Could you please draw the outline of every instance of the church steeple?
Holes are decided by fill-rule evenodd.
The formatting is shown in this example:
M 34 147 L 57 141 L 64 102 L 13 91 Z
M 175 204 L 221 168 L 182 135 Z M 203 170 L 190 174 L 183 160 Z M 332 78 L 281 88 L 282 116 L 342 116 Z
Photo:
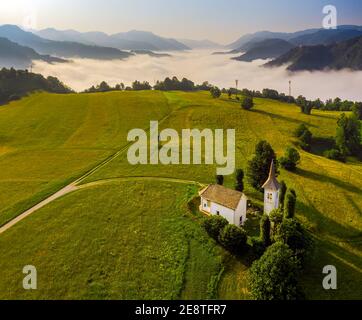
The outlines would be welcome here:
M 277 180 L 275 172 L 276 171 L 275 168 L 274 159 L 273 159 L 270 166 L 269 175 L 267 180 L 262 187 L 262 188 L 267 189 L 279 190 L 280 186 L 279 182 Z
M 279 204 L 279 193 L 280 185 L 276 177 L 276 172 L 274 160 L 272 160 L 269 172 L 269 175 L 267 180 L 262 187 L 263 189 L 264 187 L 264 213 L 268 214 L 273 210 L 278 208 Z

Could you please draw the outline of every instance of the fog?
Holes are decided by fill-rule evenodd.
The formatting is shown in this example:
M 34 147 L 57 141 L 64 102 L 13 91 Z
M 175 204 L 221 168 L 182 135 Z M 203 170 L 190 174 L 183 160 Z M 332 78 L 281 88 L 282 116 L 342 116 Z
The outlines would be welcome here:
M 108 61 L 101 61 L 85 59 L 74 59 L 70 63 L 50 65 L 44 62 L 36 62 L 33 71 L 46 76 L 50 75 L 58 77 L 62 81 L 77 91 L 81 91 L 99 83 L 104 80 L 111 85 L 122 82 L 126 85 L 130 85 L 134 80 L 149 81 L 152 85 L 157 80 L 162 80 L 166 77 L 176 76 L 180 79 L 185 77 L 197 83 L 207 81 L 217 86 L 227 88 L 235 86 L 235 79 L 239 79 L 239 88 L 245 88 L 259 90 L 266 88 L 276 89 L 280 92 L 288 93 L 288 81 L 292 80 L 292 95 L 297 96 L 301 94 L 310 99 L 320 98 L 324 100 L 328 98 L 340 97 L 344 99 L 357 100 L 362 100 L 362 71 L 354 72 L 345 70 L 341 71 L 317 72 L 301 72 L 292 74 L 286 71 L 284 67 L 269 69 L 260 66 L 267 61 L 256 61 L 250 63 L 231 60 L 232 55 L 212 55 L 210 51 L 202 50 L 186 52 L 172 52 L 170 57 L 151 57 L 147 55 L 137 55 L 126 60 Z

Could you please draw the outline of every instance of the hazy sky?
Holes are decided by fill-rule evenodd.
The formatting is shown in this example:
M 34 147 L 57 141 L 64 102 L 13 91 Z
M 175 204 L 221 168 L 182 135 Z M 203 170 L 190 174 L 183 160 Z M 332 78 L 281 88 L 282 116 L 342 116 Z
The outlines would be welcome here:
M 362 25 L 362 0 L 306 0 L 300 1 L 286 0 L 125 0 L 0 0 L 0 24 L 8 23 L 29 26 L 39 29 L 50 27 L 54 27 L 58 29 L 75 29 L 81 31 L 103 31 L 109 33 L 113 33 L 135 29 L 151 31 L 163 36 L 181 38 L 202 39 L 207 38 L 223 43 L 231 42 L 243 34 L 260 30 L 283 31 L 293 31 L 313 27 L 320 27 L 323 19 L 322 9 L 324 5 L 331 4 L 338 8 L 338 24 L 355 24 Z

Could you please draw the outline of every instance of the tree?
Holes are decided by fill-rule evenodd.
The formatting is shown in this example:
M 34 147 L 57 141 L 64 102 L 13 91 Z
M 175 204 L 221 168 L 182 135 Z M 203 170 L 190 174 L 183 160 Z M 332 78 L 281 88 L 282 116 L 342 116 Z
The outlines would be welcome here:
M 249 161 L 247 174 L 250 184 L 257 190 L 262 191 L 262 186 L 268 178 L 270 167 L 272 160 L 274 160 L 275 167 L 278 168 L 278 163 L 276 159 L 276 155 L 270 144 L 265 140 L 259 142 L 256 146 L 255 150 L 255 154 L 252 160 Z
M 242 192 L 244 191 L 244 185 L 243 181 L 244 177 L 244 171 L 241 169 L 237 169 L 236 172 L 236 183 L 235 190 Z
M 220 233 L 219 238 L 219 243 L 233 253 L 238 254 L 242 253 L 245 249 L 246 248 L 247 236 L 246 232 L 242 229 L 241 228 L 231 224 L 227 224 L 224 228 Z
M 272 225 L 272 230 L 273 236 L 275 236 L 279 227 L 282 222 L 284 217 L 283 212 L 281 209 L 273 209 L 269 214 L 269 219 Z
M 145 81 L 141 83 L 142 82 L 135 80 L 132 84 L 132 89 L 136 91 L 147 90 L 151 90 L 152 88 L 152 86 L 148 83 L 150 82 Z
M 264 214 L 260 220 L 260 238 L 265 247 L 268 247 L 271 243 L 271 239 L 270 235 L 271 231 L 271 227 L 270 220 L 268 215 Z
M 250 96 L 246 96 L 245 98 L 244 96 L 243 102 L 242 100 L 241 107 L 245 110 L 249 110 L 253 108 L 254 106 L 253 98 Z
M 338 148 L 342 155 L 358 155 L 360 151 L 361 145 L 361 125 L 355 116 L 355 115 L 348 117 L 343 113 L 337 122 L 336 143 L 337 148 Z
M 224 176 L 222 175 L 217 175 L 216 178 L 216 183 L 219 185 L 223 185 L 224 181 Z
M 212 87 L 210 90 L 210 92 L 213 98 L 219 98 L 221 96 L 221 92 L 219 88 L 215 87 Z
M 356 102 L 352 108 L 352 110 L 358 120 L 362 120 L 362 102 Z
M 226 219 L 221 216 L 212 216 L 210 217 L 205 219 L 203 223 L 203 227 L 204 227 L 206 231 L 213 239 L 218 240 L 219 235 L 226 225 L 228 225 L 228 221 Z
M 111 87 L 104 81 L 102 81 L 97 88 L 98 91 L 101 92 L 106 92 L 111 90 Z
M 312 246 L 312 241 L 301 224 L 297 221 L 295 219 L 285 218 L 280 225 L 277 233 L 276 238 L 275 236 L 276 241 L 280 241 L 289 246 L 290 249 L 299 257 L 303 263 L 308 253 Z
M 306 150 L 310 150 L 311 145 L 312 141 L 312 134 L 306 125 L 302 124 L 299 126 L 298 126 L 295 132 L 295 136 L 299 139 L 299 143 L 302 149 Z
M 261 258 L 253 263 L 250 269 L 249 276 L 249 287 L 253 297 L 258 300 L 298 300 L 301 296 L 301 292 L 298 283 L 298 279 L 301 269 L 300 261 L 296 258 L 292 250 L 285 244 L 280 242 L 276 242 L 268 248 Z
M 287 218 L 293 218 L 295 214 L 296 201 L 296 197 L 294 193 L 290 191 L 289 191 L 286 196 L 284 207 L 284 217 Z
M 298 163 L 300 162 L 300 155 L 296 149 L 292 147 L 288 147 L 285 152 L 285 155 L 279 159 L 279 162 L 281 166 L 285 169 L 289 171 L 295 171 L 296 168 Z
M 279 199 L 279 208 L 283 210 L 284 206 L 285 197 L 287 190 L 287 186 L 285 182 L 283 181 L 280 182 Z

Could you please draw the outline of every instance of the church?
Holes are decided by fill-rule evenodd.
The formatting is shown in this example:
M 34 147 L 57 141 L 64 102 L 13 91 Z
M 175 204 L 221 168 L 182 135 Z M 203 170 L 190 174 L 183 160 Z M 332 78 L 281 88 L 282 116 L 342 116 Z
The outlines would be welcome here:
M 199 195 L 201 199 L 199 210 L 208 215 L 219 215 L 223 217 L 231 224 L 238 226 L 242 226 L 246 222 L 247 204 L 248 199 L 244 193 L 230 189 L 220 185 L 214 185 L 214 184 L 206 187 L 199 192 Z M 264 190 L 264 213 L 269 215 L 271 211 L 278 208 L 279 204 L 279 195 L 280 185 L 276 178 L 275 165 L 274 160 L 273 160 L 270 167 L 268 179 L 267 180 L 262 187 Z

